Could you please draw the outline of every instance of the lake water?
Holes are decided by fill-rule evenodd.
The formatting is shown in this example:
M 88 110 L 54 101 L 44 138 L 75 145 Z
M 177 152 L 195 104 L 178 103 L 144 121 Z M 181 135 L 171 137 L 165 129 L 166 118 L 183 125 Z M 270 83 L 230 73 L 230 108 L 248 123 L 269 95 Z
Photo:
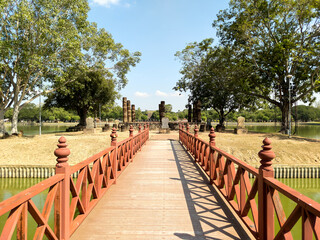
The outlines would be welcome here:
M 0 178 L 0 202 L 20 192 L 29 187 L 34 185 L 39 182 L 44 179 L 38 178 L 29 178 L 25 179 L 21 178 Z M 278 180 L 293 188 L 312 199 L 320 203 L 320 179 L 280 179 Z M 279 193 L 287 218 L 296 205 L 294 202 L 283 196 Z M 47 195 L 47 189 L 33 198 L 32 200 L 41 212 L 44 205 Z M 31 239 L 34 233 L 36 227 L 36 223 L 29 214 L 28 219 L 28 239 Z M 301 218 L 293 229 L 292 234 L 294 239 L 301 239 Z M 0 217 L 0 233 L 1 233 L 5 219 L 9 216 L 6 214 Z M 49 224 L 52 228 L 54 223 L 53 216 L 53 211 L 51 211 L 49 220 Z M 276 226 L 276 232 L 279 227 Z
M 300 125 L 297 129 L 296 135 L 299 136 L 303 137 L 316 139 L 320 139 L 320 125 Z M 280 126 L 268 125 L 269 126 L 263 125 L 259 125 L 257 124 L 253 125 L 247 124 L 246 127 L 250 131 L 265 133 L 279 132 L 280 128 Z M 42 134 L 51 133 L 63 132 L 72 125 L 66 126 L 68 125 L 45 125 L 47 126 L 42 126 Z M 25 135 L 38 135 L 39 133 L 39 126 L 22 125 L 18 125 L 18 131 L 22 130 L 24 134 Z M 231 124 L 227 125 L 227 129 L 231 129 L 235 128 L 235 125 L 229 125 Z M 11 127 L 7 126 L 6 131 L 10 132 L 10 128 Z M 294 128 L 293 127 L 292 132 L 294 132 Z
M 295 135 L 302 137 L 317 139 L 320 139 L 320 125 L 300 125 L 297 127 L 297 131 Z M 280 131 L 280 126 L 268 125 L 270 126 L 260 125 L 252 125 L 246 124 L 246 126 L 245 126 L 249 131 L 265 133 L 275 133 Z M 227 126 L 227 129 L 231 129 L 235 128 L 235 125 Z M 293 126 L 292 133 L 293 134 L 294 132 L 294 128 Z
M 73 125 L 45 125 L 41 127 L 41 133 L 44 134 L 61 132 L 65 132 L 67 128 L 68 128 Z M 35 135 L 39 135 L 39 126 L 23 125 L 18 125 L 18 131 L 23 131 L 23 134 L 29 136 Z M 6 126 L 6 131 L 10 133 L 10 126 Z M 76 125 L 76 124 L 77 123 L 73 124 Z

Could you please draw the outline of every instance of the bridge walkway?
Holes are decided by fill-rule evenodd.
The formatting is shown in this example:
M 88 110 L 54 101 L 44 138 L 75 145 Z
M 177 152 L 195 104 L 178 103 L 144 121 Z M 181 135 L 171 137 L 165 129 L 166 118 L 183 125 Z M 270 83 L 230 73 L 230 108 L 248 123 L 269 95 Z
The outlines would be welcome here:
M 226 205 L 213 186 L 208 185 L 208 181 L 204 175 L 178 141 L 174 140 L 150 140 L 140 153 L 134 158 L 133 163 L 128 166 L 118 179 L 116 184 L 111 187 L 85 220 L 75 232 L 71 239 L 156 239 L 186 239 L 190 240 L 201 239 L 250 239 L 251 237 Z

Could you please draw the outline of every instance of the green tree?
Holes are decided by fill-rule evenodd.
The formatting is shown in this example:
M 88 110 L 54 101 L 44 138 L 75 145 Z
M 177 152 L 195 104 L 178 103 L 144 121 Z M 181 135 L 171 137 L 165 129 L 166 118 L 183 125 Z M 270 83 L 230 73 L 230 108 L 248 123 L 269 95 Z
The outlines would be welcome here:
M 136 110 L 136 120 L 140 121 L 141 119 L 142 121 L 142 116 L 143 114 L 140 107 Z
M 123 111 L 122 107 L 118 106 L 118 105 L 109 107 L 111 106 L 106 105 L 104 110 L 106 114 L 104 116 L 105 118 L 112 119 L 110 118 L 115 119 L 119 119 L 119 120 L 123 118 Z
M 184 109 L 183 111 L 178 111 L 177 115 L 178 113 L 178 119 L 182 119 L 181 120 L 186 118 L 187 120 L 188 114 L 188 109 Z
M 103 69 L 97 69 L 95 70 L 91 70 L 78 77 L 76 81 L 72 83 L 67 84 L 65 88 L 57 90 L 56 92 L 49 94 L 45 104 L 46 107 L 62 107 L 68 110 L 73 110 L 77 112 L 80 118 L 80 125 L 86 126 L 86 119 L 89 112 L 90 111 L 94 112 L 98 110 L 100 104 L 102 105 L 107 104 L 114 101 L 118 93 L 115 90 L 115 82 L 111 79 L 106 79 Z
M 19 116 L 19 120 L 31 121 L 35 121 L 39 120 L 39 107 L 37 106 L 33 103 L 29 103 L 22 109 L 21 110 Z
M 154 111 L 150 119 L 157 121 L 159 121 L 160 120 L 159 111 Z
M 213 39 L 206 39 L 199 43 L 196 42 L 188 45 L 181 52 L 177 52 L 176 55 L 181 61 L 183 66 L 180 72 L 182 74 L 182 78 L 176 83 L 175 90 L 185 91 L 189 90 L 191 94 L 189 98 L 189 102 L 196 102 L 200 100 L 203 109 L 212 108 L 219 114 L 219 125 L 223 127 L 226 118 L 228 114 L 241 107 L 247 106 L 254 100 L 246 91 L 248 88 L 245 81 L 241 81 L 239 80 L 246 77 L 247 72 L 242 70 L 249 64 L 244 60 L 233 49 L 226 47 L 212 47 Z
M 172 112 L 172 105 L 170 104 L 166 104 L 165 107 L 165 113 L 168 113 Z
M 23 0 L 9 0 L 0 2 L 1 21 L 0 32 L 0 100 L 0 122 L 2 120 L 5 113 L 11 106 L 13 107 L 12 126 L 12 133 L 17 133 L 17 124 L 19 111 L 44 91 L 43 86 L 49 86 L 49 80 L 58 79 L 63 83 L 64 68 L 75 63 L 78 57 L 83 55 L 80 48 L 81 40 L 81 34 L 86 32 L 88 26 L 87 17 L 87 13 L 89 9 L 87 0 L 72 1 L 68 0 L 63 0 L 43 1 L 37 0 L 33 1 Z M 2 131 L 4 126 L 0 126 Z
M 229 8 L 219 13 L 212 26 L 216 28 L 222 44 L 232 46 L 245 55 L 247 60 L 252 63 L 253 69 L 248 67 L 248 71 L 252 73 L 251 77 L 244 80 L 250 82 L 251 90 L 251 94 L 266 100 L 275 105 L 281 110 L 282 116 L 282 131 L 288 129 L 289 91 L 289 81 L 292 81 L 292 95 L 291 104 L 298 101 L 309 102 L 313 101 L 312 93 L 319 87 L 319 58 L 320 54 L 319 33 L 319 18 L 320 14 L 319 7 L 319 1 L 311 0 L 296 0 L 282 1 L 260 0 L 234 0 L 230 2 Z

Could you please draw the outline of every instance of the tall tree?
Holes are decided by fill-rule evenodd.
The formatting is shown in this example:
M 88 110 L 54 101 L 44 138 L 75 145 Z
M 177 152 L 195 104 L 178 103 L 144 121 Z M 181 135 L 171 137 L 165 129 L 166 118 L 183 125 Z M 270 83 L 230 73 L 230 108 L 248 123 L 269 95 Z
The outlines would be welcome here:
M 107 104 L 114 101 L 118 93 L 115 90 L 115 84 L 112 79 L 106 79 L 103 69 L 96 69 L 94 70 L 88 71 L 81 75 L 73 82 L 68 84 L 63 88 L 49 94 L 46 103 L 45 107 L 62 107 L 68 110 L 73 110 L 77 112 L 80 118 L 80 125 L 85 126 L 86 124 L 86 119 L 89 111 L 96 111 L 99 109 L 99 105 Z
M 206 39 L 199 43 L 196 42 L 188 45 L 183 51 L 176 53 L 183 65 L 181 70 L 182 78 L 176 83 L 175 90 L 185 91 L 189 90 L 191 94 L 189 98 L 189 102 L 196 102 L 200 100 L 203 109 L 212 108 L 219 114 L 219 125 L 223 129 L 226 116 L 238 108 L 248 106 L 253 100 L 247 92 L 249 86 L 245 85 L 247 81 L 239 81 L 246 78 L 247 72 L 242 70 L 247 66 L 247 62 L 242 60 L 241 55 L 227 47 L 212 47 L 213 39 Z
M 59 79 L 60 83 L 64 81 L 64 68 L 75 63 L 79 56 L 83 55 L 81 51 L 81 34 L 87 32 L 88 25 L 87 18 L 87 13 L 89 9 L 87 0 L 80 0 L 76 1 L 68 0 L 47 0 L 43 1 L 37 0 L 32 1 L 26 0 L 8 0 L 0 2 L 0 13 L 1 18 L 0 25 L 0 94 L 1 99 L 0 106 L 0 120 L 3 119 L 3 115 L 9 107 L 13 106 L 12 129 L 12 133 L 17 132 L 17 124 L 19 111 L 28 103 L 37 97 L 43 92 L 43 86 L 48 85 L 49 80 L 55 79 Z
M 251 83 L 253 96 L 262 98 L 279 107 L 282 113 L 282 131 L 288 129 L 289 118 L 288 117 L 289 105 L 298 101 L 311 102 L 314 100 L 313 93 L 319 86 L 320 44 L 320 18 L 320 2 L 316 0 L 291 0 L 283 1 L 261 0 L 232 0 L 228 9 L 220 12 L 213 24 L 213 27 L 217 28 L 218 35 L 221 39 L 221 43 L 225 45 L 232 45 L 242 51 L 246 56 L 247 60 L 251 62 L 254 68 L 249 69 L 252 73 Z M 292 89 L 291 96 L 291 104 L 289 98 L 289 85 L 290 81 Z

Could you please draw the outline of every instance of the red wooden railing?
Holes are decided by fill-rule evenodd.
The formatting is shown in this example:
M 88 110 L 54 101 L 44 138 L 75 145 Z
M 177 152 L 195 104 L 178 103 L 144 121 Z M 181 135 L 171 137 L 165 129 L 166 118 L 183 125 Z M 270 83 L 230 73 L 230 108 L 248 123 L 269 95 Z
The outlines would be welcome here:
M 73 166 L 69 166 L 67 161 L 70 151 L 67 147 L 66 140 L 63 136 L 59 140 L 58 148 L 54 152 L 57 157 L 56 171 L 56 175 L 41 182 L 0 203 L 0 216 L 4 215 L 9 213 L 1 233 L 0 240 L 11 239 L 15 233 L 17 239 L 27 239 L 28 235 L 28 212 L 37 224 L 37 227 L 33 239 L 43 239 L 45 235 L 49 239 L 68 239 L 81 223 L 101 198 L 111 185 L 115 183 L 120 174 L 133 159 L 136 154 L 146 142 L 149 137 L 149 126 L 144 123 L 144 130 L 141 130 L 141 125 L 139 125 L 139 132 L 133 137 L 133 126 L 130 127 L 130 134 L 128 138 L 120 142 L 116 140 L 117 136 L 115 127 L 112 129 L 111 138 L 111 146 L 97 154 Z M 41 213 L 31 198 L 48 189 L 46 200 Z M 54 227 L 49 226 L 49 219 L 52 209 L 54 217 Z M 78 173 L 78 178 L 72 178 L 73 173 Z
M 196 162 L 200 165 L 209 178 L 211 183 L 215 185 L 221 192 L 252 233 L 258 239 L 293 239 L 291 231 L 301 217 L 302 236 L 293 236 L 297 239 L 320 239 L 320 204 L 276 180 L 273 176 L 272 159 L 276 157 L 272 150 L 271 143 L 268 138 L 264 139 L 262 149 L 259 153 L 261 166 L 258 170 L 242 161 L 216 147 L 215 144 L 215 134 L 212 127 L 209 136 L 209 144 L 198 137 L 198 129 L 196 125 L 193 136 L 189 131 L 190 127 L 187 123 L 186 130 L 182 124 L 179 129 L 179 138 L 181 142 L 191 154 Z M 293 201 L 296 205 L 293 211 L 286 217 L 278 192 Z M 254 180 L 252 185 L 249 177 L 249 172 Z M 275 230 L 276 220 L 279 225 L 279 230 Z M 255 199 L 258 194 L 258 205 Z

